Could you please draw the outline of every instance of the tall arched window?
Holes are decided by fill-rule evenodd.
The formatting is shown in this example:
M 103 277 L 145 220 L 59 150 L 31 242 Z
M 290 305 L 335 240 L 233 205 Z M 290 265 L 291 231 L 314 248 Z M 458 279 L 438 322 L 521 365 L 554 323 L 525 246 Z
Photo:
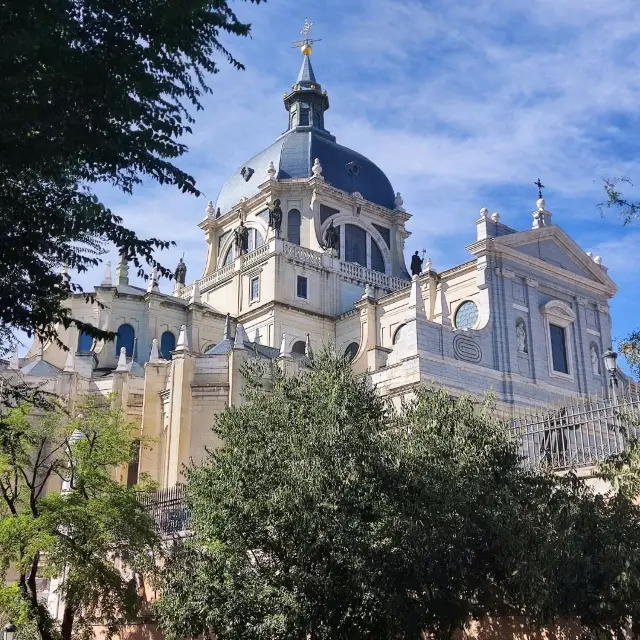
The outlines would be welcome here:
M 121 324 L 117 331 L 116 350 L 116 354 L 119 355 L 122 347 L 125 348 L 127 357 L 133 357 L 135 334 L 134 328 L 128 324 Z
M 229 264 L 234 261 L 233 245 L 228 248 L 223 261 L 222 266 L 225 266 Z
M 301 215 L 299 210 L 295 209 L 291 209 L 288 213 L 288 221 L 287 225 L 288 241 L 294 244 L 300 245 L 301 239 L 300 235 L 301 223 Z
M 304 355 L 305 353 L 305 346 L 306 346 L 304 341 L 299 340 L 294 343 L 291 349 L 291 352 Z
M 264 239 L 259 230 L 253 228 L 249 228 L 248 241 L 248 253 L 264 245 Z
M 86 353 L 92 351 L 93 342 L 93 338 L 87 334 L 82 330 L 79 335 L 78 342 L 77 351 L 80 353 Z
M 385 265 L 383 256 L 382 252 L 373 238 L 371 240 L 371 268 L 372 270 L 384 273 L 385 271 Z
M 352 262 L 367 267 L 367 235 L 365 230 L 355 225 L 345 224 L 345 261 Z
M 176 340 L 174 335 L 171 331 L 166 331 L 161 335 L 160 346 L 160 350 L 162 358 L 166 360 L 171 360 L 172 356 L 171 352 L 175 349 L 176 344 Z

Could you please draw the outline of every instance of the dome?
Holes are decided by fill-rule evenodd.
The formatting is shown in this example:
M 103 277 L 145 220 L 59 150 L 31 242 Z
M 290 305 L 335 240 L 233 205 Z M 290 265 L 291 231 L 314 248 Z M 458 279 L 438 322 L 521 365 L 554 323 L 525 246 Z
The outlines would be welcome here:
M 394 208 L 395 193 L 388 178 L 380 168 L 364 156 L 337 143 L 335 138 L 324 127 L 324 113 L 329 107 L 328 98 L 315 78 L 308 55 L 305 55 L 301 71 L 291 93 L 285 96 L 285 106 L 290 113 L 289 129 L 270 146 L 250 159 L 235 171 L 224 184 L 218 196 L 216 208 L 223 216 L 244 197 L 249 198 L 258 193 L 258 186 L 268 179 L 267 169 L 272 161 L 278 179 L 311 178 L 314 159 L 318 158 L 323 169 L 322 175 L 328 184 L 347 193 L 359 192 L 366 200 L 390 209 Z

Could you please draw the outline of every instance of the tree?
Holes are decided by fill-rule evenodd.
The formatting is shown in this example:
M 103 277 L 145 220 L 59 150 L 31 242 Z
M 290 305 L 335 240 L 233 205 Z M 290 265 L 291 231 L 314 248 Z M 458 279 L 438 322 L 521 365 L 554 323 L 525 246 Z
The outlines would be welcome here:
M 640 510 L 625 493 L 601 497 L 574 475 L 556 476 L 542 469 L 526 468 L 489 399 L 481 408 L 467 398 L 452 398 L 443 390 L 423 388 L 397 413 L 362 378 L 354 377 L 347 362 L 325 353 L 316 357 L 309 371 L 297 377 L 276 376 L 270 389 L 260 383 L 264 376 L 252 377 L 246 404 L 226 409 L 215 425 L 224 445 L 209 454 L 203 467 L 188 469 L 187 499 L 193 538 L 175 547 L 162 570 L 158 618 L 167 640 L 202 635 L 222 640 L 289 639 L 334 640 L 361 637 L 380 639 L 419 638 L 422 631 L 447 640 L 473 618 L 515 616 L 538 626 L 563 618 L 577 619 L 585 630 L 609 631 L 621 637 L 630 617 L 640 622 Z
M 632 187 L 632 181 L 626 177 L 622 177 L 614 179 L 605 179 L 603 184 L 607 200 L 599 205 L 601 213 L 609 209 L 617 210 L 623 219 L 623 224 L 626 226 L 633 224 L 640 218 L 640 202 L 635 202 L 624 197 L 622 192 L 618 190 L 621 183 Z M 620 342 L 619 348 L 631 367 L 631 371 L 637 376 L 640 376 L 640 330 L 634 330 Z
M 0 6 L 0 65 L 3 71 L 0 86 L 0 242 L 0 356 L 10 348 L 16 329 L 43 340 L 57 340 L 57 325 L 75 325 L 93 337 L 111 339 L 115 336 L 73 318 L 63 301 L 80 287 L 63 272 L 63 266 L 79 273 L 98 263 L 106 245 L 110 243 L 142 272 L 144 264 L 157 268 L 163 277 L 172 274 L 155 260 L 154 251 L 170 244 L 157 238 L 141 239 L 93 195 L 92 186 L 103 182 L 129 193 L 145 178 L 172 185 L 189 194 L 200 195 L 193 178 L 172 163 L 187 151 L 184 139 L 194 121 L 189 109 L 200 110 L 202 95 L 210 91 L 207 75 L 219 71 L 215 58 L 224 58 L 238 68 L 243 67 L 220 42 L 220 33 L 247 36 L 251 25 L 240 22 L 225 0 L 139 0 L 131 3 L 118 0 L 9 0 Z
M 137 427 L 125 421 L 121 410 L 89 396 L 78 417 L 68 421 L 62 411 L 51 411 L 33 417 L 31 408 L 23 405 L 11 411 L 3 423 L 0 433 L 0 566 L 5 576 L 9 570 L 18 577 L 12 585 L 0 587 L 0 606 L 20 624 L 36 628 L 40 640 L 67 640 L 92 637 L 91 624 L 100 622 L 113 632 L 123 621 L 132 620 L 142 604 L 134 579 L 127 578 L 127 572 L 141 572 L 153 565 L 153 553 L 157 546 L 155 525 L 138 500 L 136 488 L 128 488 L 115 479 L 118 470 L 132 459 Z M 61 578 L 57 591 L 63 603 L 61 623 L 52 618 L 45 604 L 38 601 L 37 578 Z

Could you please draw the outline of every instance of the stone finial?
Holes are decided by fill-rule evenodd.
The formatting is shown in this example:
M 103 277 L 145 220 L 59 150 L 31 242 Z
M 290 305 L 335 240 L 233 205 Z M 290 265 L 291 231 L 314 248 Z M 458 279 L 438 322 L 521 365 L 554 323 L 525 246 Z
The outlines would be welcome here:
M 129 370 L 126 359 L 126 347 L 121 347 L 118 361 L 117 366 L 115 372 L 128 372 Z
M 111 267 L 111 261 L 106 261 L 105 266 L 105 270 L 101 284 L 101 286 L 109 287 L 112 286 Z
M 199 286 L 199 281 L 195 279 L 193 286 L 191 294 L 189 299 L 189 303 L 192 304 L 201 303 L 201 296 Z
M 394 206 L 395 210 L 402 211 L 404 210 L 403 207 L 404 202 L 400 192 L 397 192 L 394 199 Z
M 259 329 L 260 328 L 256 327 L 254 334 L 253 342 L 256 344 L 260 344 L 260 338 L 261 338 Z
M 497 212 L 495 212 L 491 214 L 491 220 L 496 223 L 498 223 L 500 219 L 500 214 Z
M 268 176 L 268 179 L 271 180 L 275 179 L 276 174 L 276 170 L 273 161 L 271 160 L 268 165 L 266 172 Z
M 190 348 L 187 333 L 187 328 L 184 324 L 180 326 L 180 331 L 175 351 L 184 352 L 189 351 Z
M 426 260 L 424 268 L 424 271 L 428 272 L 432 270 L 432 261 L 430 257 L 427 257 Z
M 305 355 L 309 360 L 313 359 L 313 353 L 311 345 L 310 336 L 309 332 L 306 334 L 305 349 Z
M 63 371 L 67 373 L 71 373 L 74 372 L 74 357 L 73 350 L 70 349 L 67 354 L 67 355 Z
M 212 201 L 210 199 L 207 204 L 205 211 L 205 214 L 207 218 L 214 218 L 215 214 L 215 209 Z
M 157 338 L 153 338 L 152 343 L 151 350 L 149 360 L 150 363 L 157 363 L 161 360 L 158 346 L 158 342 Z
M 323 167 L 320 163 L 319 158 L 315 158 L 314 163 L 312 168 L 312 172 L 313 176 L 317 178 L 321 178 L 322 176 Z
M 535 229 L 540 228 L 546 226 L 552 226 L 551 218 L 552 214 L 546 208 L 546 203 L 543 197 L 539 197 L 536 203 L 536 210 L 532 214 L 533 219 L 532 228 Z
M 121 285 L 129 285 L 129 268 L 128 263 L 124 255 L 120 255 L 119 261 L 116 268 L 116 275 L 115 282 L 116 286 Z
M 159 291 L 158 282 L 157 267 L 154 267 L 151 276 L 150 276 L 147 288 L 147 292 L 155 292 Z
M 592 252 L 588 251 L 587 253 L 586 251 L 586 255 L 591 258 L 593 258 L 593 256 Z
M 223 339 L 227 339 L 230 340 L 232 336 L 231 335 L 231 328 L 230 315 L 231 314 L 227 313 L 225 321 L 224 332 Z
M 593 259 L 593 260 L 598 266 L 602 265 L 602 257 L 600 256 L 595 256 Z
M 366 299 L 374 299 L 373 288 L 371 284 L 367 283 L 364 289 L 364 292 L 361 298 L 361 299 L 365 300 Z
M 480 210 L 480 218 L 483 219 L 487 219 L 489 215 L 489 211 L 488 208 L 484 207 Z
M 289 357 L 290 353 L 287 348 L 287 340 L 286 335 L 284 332 L 282 335 L 279 357 Z
M 539 198 L 536 202 L 536 207 L 538 211 L 544 211 L 546 208 L 546 203 L 544 199 L 545 198 Z
M 233 350 L 242 350 L 246 349 L 245 342 L 249 341 L 245 330 L 242 324 L 238 323 L 236 327 Z

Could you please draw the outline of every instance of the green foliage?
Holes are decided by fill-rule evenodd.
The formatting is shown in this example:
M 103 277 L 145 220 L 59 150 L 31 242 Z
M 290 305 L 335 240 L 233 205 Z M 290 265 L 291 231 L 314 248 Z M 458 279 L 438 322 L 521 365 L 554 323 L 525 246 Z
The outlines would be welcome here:
M 157 613 L 167 640 L 210 633 L 221 640 L 395 638 L 419 638 L 422 630 L 444 639 L 473 618 L 517 615 L 534 624 L 546 624 L 565 617 L 580 620 L 586 630 L 609 632 L 621 637 L 629 616 L 640 621 L 640 511 L 623 491 L 604 499 L 571 473 L 563 477 L 525 467 L 489 399 L 480 407 L 467 398 L 452 398 L 443 390 L 422 388 L 396 413 L 362 378 L 354 377 L 347 362 L 326 353 L 316 356 L 308 373 L 292 378 L 278 375 L 252 380 L 245 404 L 228 408 L 215 425 L 224 445 L 209 454 L 205 465 L 188 471 L 187 499 L 194 537 L 175 547 L 164 567 Z
M 202 96 L 209 91 L 206 74 L 216 74 L 221 57 L 239 68 L 243 67 L 218 40 L 222 33 L 246 37 L 251 27 L 239 21 L 225 0 L 137 0 L 9 0 L 0 4 L 0 25 L 2 80 L 0 91 L 0 255 L 0 356 L 7 348 L 15 328 L 44 340 L 57 339 L 57 324 L 77 326 L 91 336 L 112 339 L 113 335 L 73 318 L 62 302 L 80 287 L 59 272 L 62 264 L 79 273 L 98 263 L 106 245 L 111 243 L 142 272 L 145 264 L 156 267 L 164 278 L 172 274 L 156 262 L 153 251 L 170 246 L 158 238 L 141 239 L 95 197 L 92 185 L 103 182 L 129 193 L 145 178 L 175 186 L 185 193 L 200 195 L 193 178 L 173 163 L 188 150 L 184 141 L 194 120 L 189 111 L 202 109 Z
M 136 616 L 141 604 L 134 580 L 123 577 L 121 566 L 130 571 L 141 571 L 152 566 L 154 549 L 157 545 L 154 523 L 138 502 L 136 488 L 129 489 L 116 480 L 119 470 L 130 461 L 137 428 L 124 420 L 121 410 L 89 397 L 74 420 L 67 420 L 62 411 L 50 411 L 35 417 L 25 404 L 10 412 L 0 431 L 0 491 L 2 495 L 0 529 L 0 564 L 4 574 L 17 575 L 15 583 L 0 592 L 0 610 L 14 616 L 18 625 L 36 625 L 41 640 L 91 638 L 91 624 L 100 621 L 114 631 L 123 620 L 131 620 Z M 37 598 L 36 578 L 55 578 L 65 575 L 57 591 L 64 603 L 62 623 L 60 627 Z

